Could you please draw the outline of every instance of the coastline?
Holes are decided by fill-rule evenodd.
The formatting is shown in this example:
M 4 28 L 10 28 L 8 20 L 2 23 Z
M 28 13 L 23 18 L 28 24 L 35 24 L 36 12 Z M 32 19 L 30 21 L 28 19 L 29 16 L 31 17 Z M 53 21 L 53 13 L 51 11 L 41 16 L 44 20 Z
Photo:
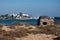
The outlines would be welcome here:
M 3 19 L 5 20 L 0 20 L 0 23 L 3 24 L 12 24 L 14 22 L 23 22 L 31 24 L 37 25 L 37 19 L 23 19 L 25 20 L 17 19 Z
M 48 28 L 47 27 L 41 27 L 39 28 L 38 26 L 34 26 L 35 25 L 27 24 L 27 23 L 20 23 L 20 22 L 16 22 L 10 25 L 6 25 L 6 24 L 4 25 L 4 24 L 0 25 L 1 28 L 0 28 L 0 39 L 1 37 L 4 38 L 4 37 L 8 37 L 8 39 L 12 37 L 12 39 L 15 39 L 15 40 L 28 40 L 29 39 L 29 40 L 44 40 L 45 39 L 45 40 L 53 40 L 53 38 L 55 38 L 59 36 L 54 34 L 54 33 L 51 33 L 55 31 L 51 31 L 54 30 L 55 27 L 51 26 L 50 27 L 48 26 Z M 55 28 L 58 29 L 57 31 L 59 30 L 59 27 Z M 51 30 L 50 32 L 49 31 L 47 31 L 48 29 Z M 51 30 L 51 28 L 54 28 Z M 60 24 L 56 25 L 57 26 Z M 3 26 L 2 25 L 3 25 Z M 55 25 L 54 25 L 55 26 Z M 2 27 L 1 26 L 2 26 Z M 47 33 L 46 33 L 47 32 Z M 57 33 L 57 32 L 56 32 Z M 59 34 L 60 35 L 60 34 Z M 3 36 L 3 37 L 2 36 Z M 6 39 L 7 39 L 7 38 Z

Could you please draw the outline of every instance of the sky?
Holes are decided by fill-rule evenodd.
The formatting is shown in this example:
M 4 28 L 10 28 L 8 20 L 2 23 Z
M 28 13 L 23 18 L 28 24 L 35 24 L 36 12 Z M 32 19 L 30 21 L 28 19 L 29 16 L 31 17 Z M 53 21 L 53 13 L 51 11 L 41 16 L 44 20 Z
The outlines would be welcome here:
M 0 0 L 0 15 L 5 14 L 9 14 L 16 13 L 14 14 L 19 13 L 20 13 L 20 12 L 34 16 L 60 16 L 60 0 Z

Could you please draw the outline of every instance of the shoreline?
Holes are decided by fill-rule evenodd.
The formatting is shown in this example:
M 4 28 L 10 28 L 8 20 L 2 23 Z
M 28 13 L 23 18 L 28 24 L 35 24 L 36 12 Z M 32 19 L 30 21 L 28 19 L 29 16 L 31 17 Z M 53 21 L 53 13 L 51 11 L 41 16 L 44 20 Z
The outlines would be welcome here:
M 13 20 L 7 19 L 9 20 L 0 20 L 0 23 L 5 24 L 11 24 L 15 22 L 23 22 L 31 24 L 37 25 L 37 20 L 33 19 L 29 20 L 19 20 L 11 19 Z
M 60 33 L 60 30 L 59 29 L 60 29 L 59 27 L 55 27 L 58 26 L 59 24 L 55 26 L 55 25 L 52 26 L 52 25 L 46 27 L 38 27 L 39 26 L 32 25 L 27 23 L 21 23 L 19 22 L 18 23 L 16 22 L 10 25 L 6 25 L 6 24 L 0 24 L 0 26 L 1 28 L 0 28 L 0 37 L 4 38 L 4 37 L 8 37 L 8 39 L 12 37 L 12 39 L 15 39 L 15 40 L 28 40 L 29 39 L 29 40 L 44 40 L 45 39 L 45 40 L 53 40 L 53 38 L 57 38 L 58 36 L 57 34 L 58 34 L 58 30 L 59 30 L 59 33 Z M 55 31 L 56 31 L 57 34 L 55 34 Z M 57 29 L 55 30 L 55 28 Z M 51 29 L 51 28 L 53 28 Z M 49 31 L 49 30 L 51 30 Z M 1 26 L 2 26 L 2 27 Z M 60 34 L 59 34 L 60 35 Z M 3 36 L 3 37 L 2 36 Z M 6 39 L 7 39 L 7 38 Z

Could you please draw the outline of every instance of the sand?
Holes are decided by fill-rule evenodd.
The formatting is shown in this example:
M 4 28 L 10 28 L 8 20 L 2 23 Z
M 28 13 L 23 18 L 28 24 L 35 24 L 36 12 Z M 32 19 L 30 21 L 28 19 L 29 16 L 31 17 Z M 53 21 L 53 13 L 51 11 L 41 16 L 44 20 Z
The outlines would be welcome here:
M 24 37 L 18 38 L 14 38 L 17 40 L 54 40 L 52 39 L 57 37 L 57 36 L 50 34 L 52 35 L 44 34 L 40 33 L 42 34 L 27 34 L 29 35 Z M 33 31 L 36 27 L 31 25 L 29 26 L 27 26 L 23 25 L 25 26 L 16 26 L 14 27 L 20 28 L 20 27 L 29 29 L 31 26 Z M 13 32 L 13 29 L 10 29 L 9 26 L 2 25 L 4 26 L 0 29 L 7 31 L 11 31 L 12 30 Z
M 36 35 L 32 34 L 30 34 L 26 37 L 18 38 L 15 39 L 18 40 L 54 40 L 52 39 L 58 37 L 53 35 L 52 35 L 40 34 L 34 34 Z

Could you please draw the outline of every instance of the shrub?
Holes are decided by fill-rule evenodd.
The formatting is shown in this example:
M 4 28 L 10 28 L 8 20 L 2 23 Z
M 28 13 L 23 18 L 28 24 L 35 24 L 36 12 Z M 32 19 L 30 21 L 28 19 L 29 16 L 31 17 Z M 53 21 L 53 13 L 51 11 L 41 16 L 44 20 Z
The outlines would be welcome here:
M 15 40 L 15 38 L 9 37 L 2 36 L 4 37 L 0 37 L 0 40 Z
M 15 22 L 10 25 L 17 26 L 23 26 L 24 25 L 29 26 L 30 24 L 22 22 Z
M 7 34 L 9 33 L 4 30 L 1 30 L 0 28 L 0 40 L 16 40 L 14 38 L 6 35 L 6 36 L 3 35 Z
M 17 26 L 22 26 L 24 24 L 19 22 L 15 22 L 10 25 Z
M 0 35 L 1 35 L 8 33 L 4 30 L 1 30 L 0 28 Z
M 39 27 L 38 30 L 39 31 L 42 33 L 50 34 L 59 35 L 60 35 L 60 28 L 56 27 L 58 26 L 53 25 L 49 25 L 45 27 Z
M 0 24 L 0 28 L 4 27 L 2 26 L 4 25 Z
M 24 29 L 19 29 L 14 31 L 10 31 L 6 34 L 3 35 L 5 36 L 16 37 L 20 37 L 18 38 L 23 37 L 28 35 L 26 30 Z
M 10 24 L 9 28 L 11 29 L 15 29 L 15 26 L 11 26 Z

